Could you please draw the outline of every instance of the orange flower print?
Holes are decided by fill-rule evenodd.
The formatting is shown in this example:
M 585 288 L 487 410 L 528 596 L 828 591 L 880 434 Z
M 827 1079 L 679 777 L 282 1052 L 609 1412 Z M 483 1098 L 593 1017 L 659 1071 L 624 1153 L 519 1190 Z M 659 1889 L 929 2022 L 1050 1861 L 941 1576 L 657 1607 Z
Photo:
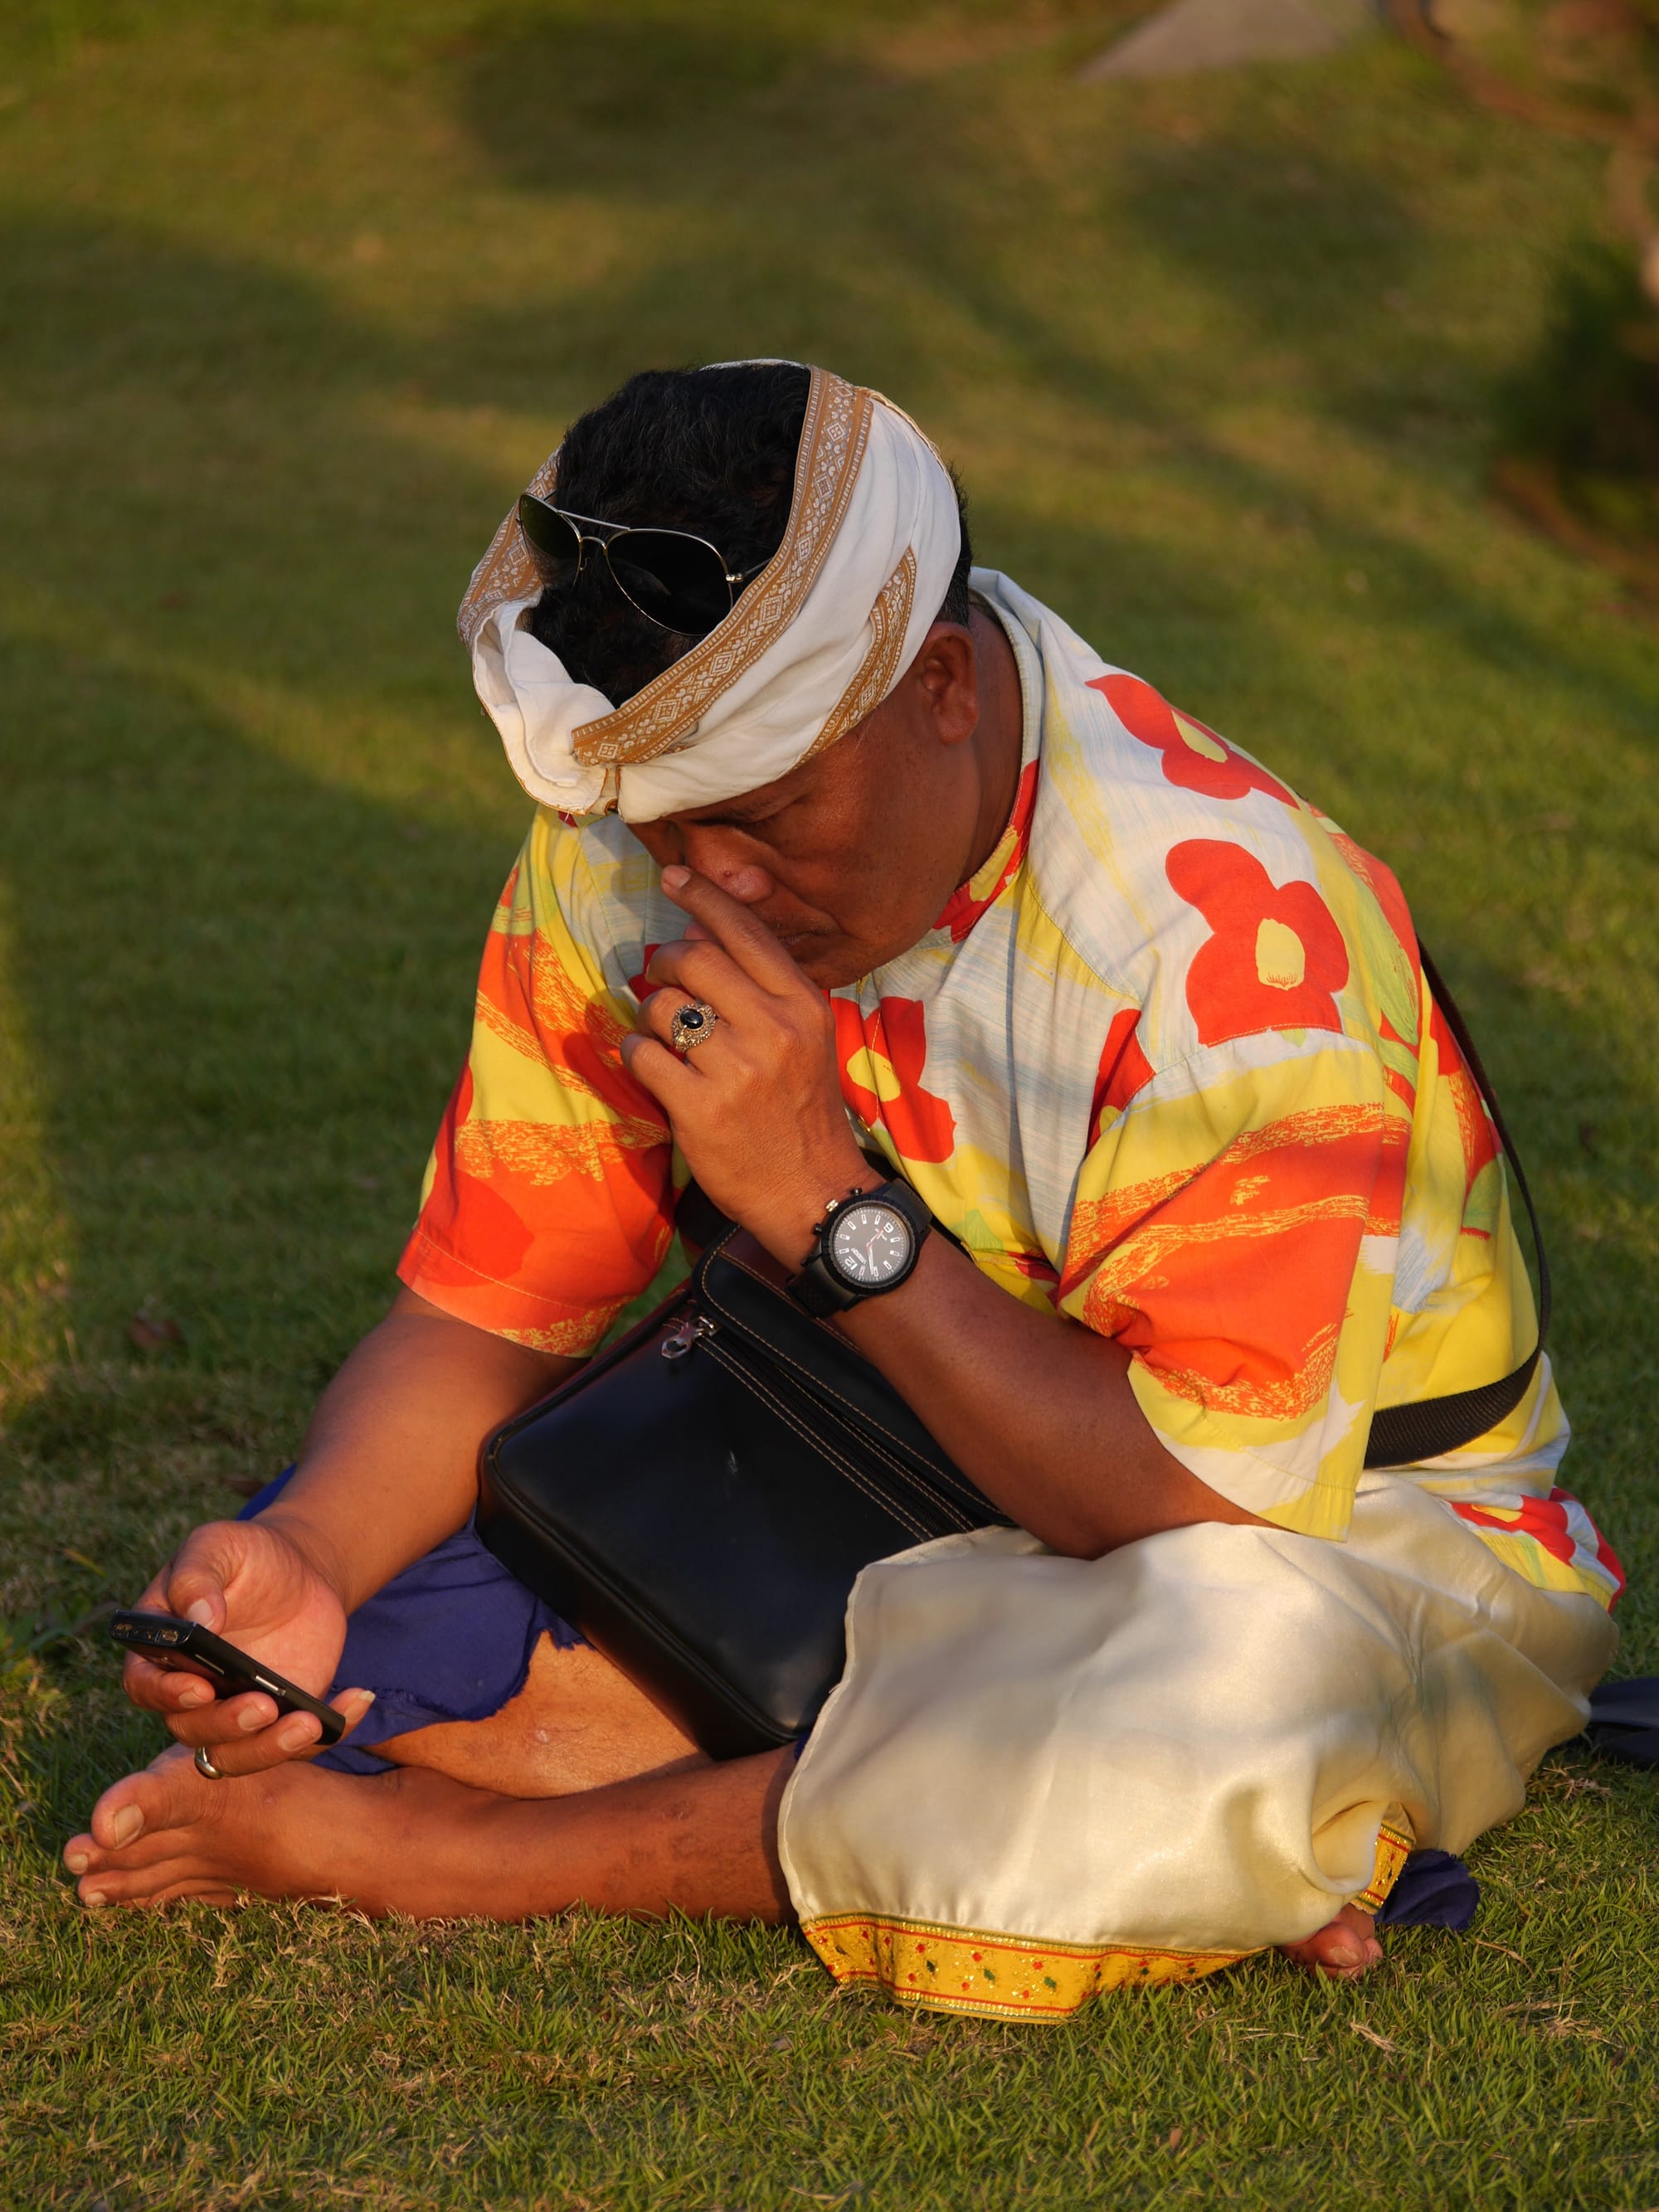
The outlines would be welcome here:
M 428 1281 L 470 1287 L 481 1276 L 498 1284 L 516 1279 L 534 1237 L 511 1201 L 483 1178 L 467 1172 L 456 1158 L 456 1137 L 471 1113 L 474 1087 L 470 1061 L 462 1070 L 447 1109 L 434 1152 L 434 1180 L 419 1224 L 426 1245 L 422 1256 L 422 1273 Z M 464 1218 L 465 1260 L 457 1257 Z
M 1098 1139 L 1106 1112 L 1121 1113 L 1139 1091 L 1152 1079 L 1154 1072 L 1139 1041 L 1138 1027 L 1141 1009 L 1129 1005 L 1114 1016 L 1099 1060 L 1088 1133 L 1088 1146 L 1091 1150 Z
M 1239 845 L 1216 840 L 1189 840 L 1172 848 L 1165 861 L 1167 878 L 1178 895 L 1203 915 L 1213 933 L 1194 956 L 1186 979 L 1186 997 L 1202 1044 L 1211 1045 L 1268 1030 L 1316 1029 L 1340 1030 L 1334 994 L 1347 983 L 1350 961 L 1340 930 L 1316 890 L 1302 881 L 1276 886 L 1260 861 Z
M 1292 807 L 1297 803 L 1289 789 L 1195 718 L 1173 709 L 1152 686 L 1128 673 L 1116 672 L 1092 680 L 1088 686 L 1102 693 L 1132 737 L 1160 752 L 1164 775 L 1170 784 L 1224 799 L 1237 799 L 1256 789 Z
M 922 1003 L 919 1000 L 884 997 L 874 1012 L 864 1016 L 854 1001 L 836 998 L 831 1000 L 837 1035 L 837 1054 L 843 1097 L 867 1127 L 884 1123 L 902 1156 L 912 1161 L 935 1164 L 947 1159 L 955 1147 L 955 1121 L 949 1102 L 927 1090 L 921 1081 L 927 1052 Z M 896 1095 L 881 1095 L 878 1062 L 884 1062 Z

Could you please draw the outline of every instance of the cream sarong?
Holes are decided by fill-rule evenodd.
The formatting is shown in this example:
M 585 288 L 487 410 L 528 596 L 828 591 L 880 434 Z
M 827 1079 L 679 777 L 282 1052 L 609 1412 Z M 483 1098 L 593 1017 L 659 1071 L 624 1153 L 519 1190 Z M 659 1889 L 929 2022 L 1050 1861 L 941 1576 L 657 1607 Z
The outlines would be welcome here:
M 1346 1541 L 1216 1522 L 1164 1533 L 1089 1562 L 1055 1556 L 1021 1531 L 989 1530 L 928 1544 L 865 1570 L 848 1608 L 848 1667 L 804 1751 L 781 1808 L 781 1853 L 790 1893 L 810 1941 L 838 1981 L 879 1984 L 898 2001 L 1004 2017 L 1060 2019 L 1101 1988 L 1188 1978 L 1312 1934 L 1347 1900 L 1380 1903 L 1413 1843 L 1457 1851 L 1522 1806 L 1526 1779 L 1546 1749 L 1577 1733 L 1617 1638 L 1592 1597 L 1534 1587 L 1408 1478 L 1365 1476 Z

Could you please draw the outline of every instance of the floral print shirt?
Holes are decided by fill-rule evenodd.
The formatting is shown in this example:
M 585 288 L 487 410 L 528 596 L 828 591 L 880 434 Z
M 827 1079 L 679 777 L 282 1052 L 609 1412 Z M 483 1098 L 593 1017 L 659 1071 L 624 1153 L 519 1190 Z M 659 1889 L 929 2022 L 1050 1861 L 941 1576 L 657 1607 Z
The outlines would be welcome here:
M 1528 1580 L 1612 1602 L 1623 1583 L 1613 1553 L 1554 1477 L 1569 1432 L 1546 1358 L 1516 1412 L 1478 1442 L 1425 1466 L 1365 1476 L 1363 1458 L 1373 1408 L 1487 1382 L 1516 1366 L 1534 1342 L 1535 1318 L 1497 1143 L 1477 1088 L 1423 981 L 1407 905 L 1390 872 L 1273 775 L 1134 676 L 1109 665 L 1046 609 L 993 571 L 974 580 L 1010 636 L 1023 685 L 1024 748 L 1014 811 L 995 850 L 910 951 L 833 997 L 844 1101 L 863 1142 L 881 1151 L 1008 1294 L 1122 1342 L 1139 1404 L 1165 1449 L 1221 1495 L 1288 1530 L 1340 1540 L 1360 1481 L 1408 1478 L 1431 1490 Z M 546 1350 L 585 1354 L 665 1267 L 684 1170 L 659 1105 L 623 1073 L 616 1048 L 634 1021 L 650 951 L 681 930 L 649 857 L 616 816 L 572 823 L 538 814 L 497 908 L 481 969 L 471 1049 L 436 1142 L 402 1279 L 437 1305 L 481 1327 Z

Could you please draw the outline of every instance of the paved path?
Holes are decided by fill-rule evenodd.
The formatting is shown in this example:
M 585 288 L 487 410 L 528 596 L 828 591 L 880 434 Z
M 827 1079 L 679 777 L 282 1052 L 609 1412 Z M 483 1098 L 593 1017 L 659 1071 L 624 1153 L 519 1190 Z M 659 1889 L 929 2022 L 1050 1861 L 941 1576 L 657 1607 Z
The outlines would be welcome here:
M 1376 25 L 1376 15 L 1369 0 L 1173 0 L 1173 3 L 1137 27 L 1081 72 L 1084 82 L 1174 76 L 1194 71 L 1223 69 L 1256 60 L 1300 58 L 1330 52 Z

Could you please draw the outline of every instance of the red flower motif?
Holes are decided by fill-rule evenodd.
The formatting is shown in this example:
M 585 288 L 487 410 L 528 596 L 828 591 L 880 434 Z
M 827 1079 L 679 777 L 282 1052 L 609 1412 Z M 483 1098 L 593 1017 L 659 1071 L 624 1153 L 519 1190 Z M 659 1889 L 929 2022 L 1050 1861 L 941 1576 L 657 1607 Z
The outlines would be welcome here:
M 1474 1526 L 1534 1538 L 1550 1555 L 1570 1565 L 1593 1540 L 1596 1558 L 1615 1585 L 1612 1603 L 1624 1592 L 1626 1578 L 1618 1557 L 1575 1498 L 1559 1486 L 1552 1488 L 1547 1498 L 1525 1498 L 1518 1506 L 1489 1510 L 1470 1502 L 1450 1501 L 1454 1511 Z
M 659 946 L 657 943 L 647 943 L 642 946 L 639 972 L 628 978 L 628 986 L 640 1003 L 643 1004 L 645 999 L 663 987 L 650 981 L 647 973 L 651 961 Z
M 1201 913 L 1213 933 L 1194 956 L 1186 979 L 1186 997 L 1202 1043 L 1210 1045 L 1267 1030 L 1341 1029 L 1334 994 L 1347 982 L 1350 963 L 1341 934 L 1319 894 L 1311 885 L 1297 880 L 1276 887 L 1261 862 L 1242 847 L 1224 841 L 1190 840 L 1171 848 L 1165 863 L 1168 879 L 1179 896 Z
M 1141 1087 L 1152 1080 L 1154 1072 L 1139 1042 L 1137 1031 L 1141 1009 L 1131 1005 L 1114 1016 L 1101 1054 L 1088 1133 L 1088 1146 L 1091 1151 L 1097 1141 L 1106 1111 L 1121 1112 Z
M 968 884 L 958 885 L 934 924 L 935 929 L 948 929 L 955 944 L 963 941 L 981 916 L 994 905 L 1022 864 L 1027 849 L 1036 794 L 1038 763 L 1033 760 L 1021 771 L 1010 823 L 1013 838 L 1009 853 L 991 889 L 982 897 L 973 897 Z
M 921 1079 L 927 1054 L 923 1006 L 920 1000 L 884 997 L 874 1013 L 865 1017 L 854 1001 L 836 998 L 831 1000 L 837 1035 L 837 1051 L 844 1098 L 868 1127 L 884 1123 L 902 1156 L 917 1163 L 939 1163 L 949 1158 L 955 1146 L 955 1118 L 947 1101 L 923 1088 Z M 885 1098 L 853 1071 L 863 1059 L 874 1081 L 876 1060 L 885 1060 L 897 1094 Z
M 1448 1086 L 1456 1115 L 1465 1160 L 1465 1206 L 1481 1171 L 1499 1155 L 1498 1140 L 1482 1098 L 1438 1004 L 1431 1002 L 1430 1030 L 1437 1051 L 1440 1079 Z M 1486 1234 L 1485 1231 L 1475 1229 L 1466 1219 L 1463 1233 Z
M 1091 680 L 1088 687 L 1102 692 L 1130 735 L 1161 753 L 1164 775 L 1169 783 L 1222 799 L 1237 799 L 1256 789 L 1291 806 L 1297 803 L 1289 789 L 1194 718 L 1173 709 L 1153 687 L 1133 675 L 1118 672 Z

